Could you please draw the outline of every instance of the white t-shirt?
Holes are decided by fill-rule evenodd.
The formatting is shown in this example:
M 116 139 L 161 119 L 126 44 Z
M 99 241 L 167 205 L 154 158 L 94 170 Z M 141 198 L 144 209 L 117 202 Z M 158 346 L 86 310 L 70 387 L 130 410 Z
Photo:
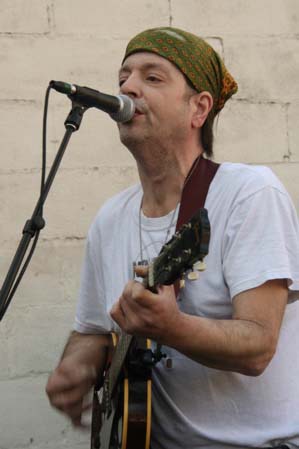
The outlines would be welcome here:
M 214 449 L 272 446 L 286 441 L 299 446 L 299 302 L 295 301 L 299 296 L 299 230 L 297 216 L 289 196 L 283 186 L 268 168 L 240 164 L 222 163 L 211 183 L 205 205 L 208 210 L 211 229 L 209 253 L 205 260 L 207 268 L 197 281 L 188 281 L 180 294 L 180 307 L 186 313 L 216 319 L 230 319 L 232 315 L 232 298 L 240 292 L 256 287 L 271 279 L 288 278 L 289 290 L 289 301 L 283 321 L 276 354 L 263 374 L 257 377 L 251 377 L 236 373 L 212 369 L 191 360 L 173 349 L 166 347 L 165 351 L 172 360 L 171 368 L 161 361 L 153 370 L 153 412 L 152 449 L 196 449 L 203 447 Z M 109 311 L 122 292 L 125 284 L 133 275 L 132 263 L 140 259 L 139 212 L 142 195 L 141 187 L 137 184 L 107 201 L 100 211 L 89 230 L 85 260 L 83 266 L 79 301 L 74 329 L 84 333 L 104 333 L 119 329 L 109 316 Z M 164 217 L 150 218 L 141 215 L 143 257 L 150 258 L 155 257 L 164 243 L 173 212 Z

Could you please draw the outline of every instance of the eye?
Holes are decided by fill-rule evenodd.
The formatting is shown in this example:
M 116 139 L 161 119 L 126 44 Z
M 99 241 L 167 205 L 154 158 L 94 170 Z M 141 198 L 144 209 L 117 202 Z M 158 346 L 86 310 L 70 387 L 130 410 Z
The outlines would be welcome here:
M 126 79 L 120 79 L 119 82 L 119 87 L 120 87 L 125 83 Z
M 160 78 L 155 75 L 148 75 L 146 79 L 151 82 L 160 82 L 161 80 Z

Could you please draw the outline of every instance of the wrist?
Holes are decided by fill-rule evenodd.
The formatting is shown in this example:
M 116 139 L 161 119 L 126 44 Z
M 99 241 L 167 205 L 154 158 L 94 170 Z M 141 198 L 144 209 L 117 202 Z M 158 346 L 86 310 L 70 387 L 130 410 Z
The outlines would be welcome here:
M 188 315 L 183 312 L 178 310 L 174 317 L 168 325 L 164 327 L 163 331 L 163 335 L 161 336 L 160 343 L 164 345 L 178 349 L 179 342 L 183 343 L 183 341 L 188 333 L 188 328 L 190 328 L 190 322 L 188 326 L 188 324 L 190 315 Z
M 68 359 L 72 359 L 73 363 L 80 366 L 85 367 L 92 373 L 98 374 L 102 370 L 106 360 L 108 350 L 111 345 L 111 338 L 110 334 L 82 334 L 75 332 L 73 332 L 63 353 L 62 360 Z

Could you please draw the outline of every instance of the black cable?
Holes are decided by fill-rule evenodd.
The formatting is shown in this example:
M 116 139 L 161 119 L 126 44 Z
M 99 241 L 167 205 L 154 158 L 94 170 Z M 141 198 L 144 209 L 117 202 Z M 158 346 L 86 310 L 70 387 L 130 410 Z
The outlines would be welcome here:
M 41 184 L 41 196 L 43 191 L 45 183 L 46 173 L 46 150 L 47 130 L 47 121 L 48 109 L 49 97 L 51 88 L 49 84 L 46 92 L 44 108 L 43 123 L 43 131 L 42 152 L 42 163 Z M 42 217 L 42 212 L 41 215 Z
M 47 126 L 47 121 L 48 109 L 49 97 L 51 88 L 52 87 L 48 86 L 45 97 L 44 111 L 43 118 L 43 126 L 42 149 L 42 157 L 41 178 L 40 195 L 42 196 L 43 191 L 45 183 L 46 173 L 46 154 Z M 40 230 L 38 230 L 35 235 L 34 239 L 32 243 L 30 251 L 17 278 L 14 283 L 11 289 L 8 297 L 5 304 L 0 311 L 0 320 L 4 315 L 24 274 L 30 262 L 36 247 L 40 234 Z M 42 219 L 43 215 L 43 203 L 40 208 L 39 215 Z

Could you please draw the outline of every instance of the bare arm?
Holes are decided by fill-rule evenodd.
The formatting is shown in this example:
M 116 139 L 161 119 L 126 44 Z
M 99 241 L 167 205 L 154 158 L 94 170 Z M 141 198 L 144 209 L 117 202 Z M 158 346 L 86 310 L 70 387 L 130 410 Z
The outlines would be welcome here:
M 238 372 L 252 376 L 261 374 L 275 353 L 281 323 L 287 300 L 287 289 L 285 280 L 273 280 L 253 289 L 241 293 L 233 299 L 233 315 L 231 320 L 217 320 L 188 315 L 179 310 L 173 293 L 173 289 L 169 287 L 162 287 L 156 295 L 144 289 L 142 285 L 136 282 L 130 282 L 126 287 L 121 297 L 110 313 L 112 317 L 127 333 L 146 336 L 176 349 L 196 361 L 213 368 Z
M 110 345 L 110 335 L 84 334 L 76 332 L 72 332 L 66 345 L 60 362 L 49 378 L 46 389 L 51 405 L 69 416 L 75 426 L 80 426 L 82 414 L 89 406 L 89 404 L 84 404 L 84 398 L 95 383 L 98 378 L 102 375 L 105 364 L 108 349 Z
M 248 375 L 258 375 L 262 373 L 272 358 L 275 352 L 279 335 L 279 331 L 287 300 L 287 289 L 282 281 L 270 281 L 259 287 L 246 291 L 236 296 L 233 301 L 234 310 L 232 320 L 217 320 L 198 317 L 182 314 L 175 332 L 167 337 L 167 344 L 174 347 L 191 358 L 208 366 L 218 369 L 235 371 Z

